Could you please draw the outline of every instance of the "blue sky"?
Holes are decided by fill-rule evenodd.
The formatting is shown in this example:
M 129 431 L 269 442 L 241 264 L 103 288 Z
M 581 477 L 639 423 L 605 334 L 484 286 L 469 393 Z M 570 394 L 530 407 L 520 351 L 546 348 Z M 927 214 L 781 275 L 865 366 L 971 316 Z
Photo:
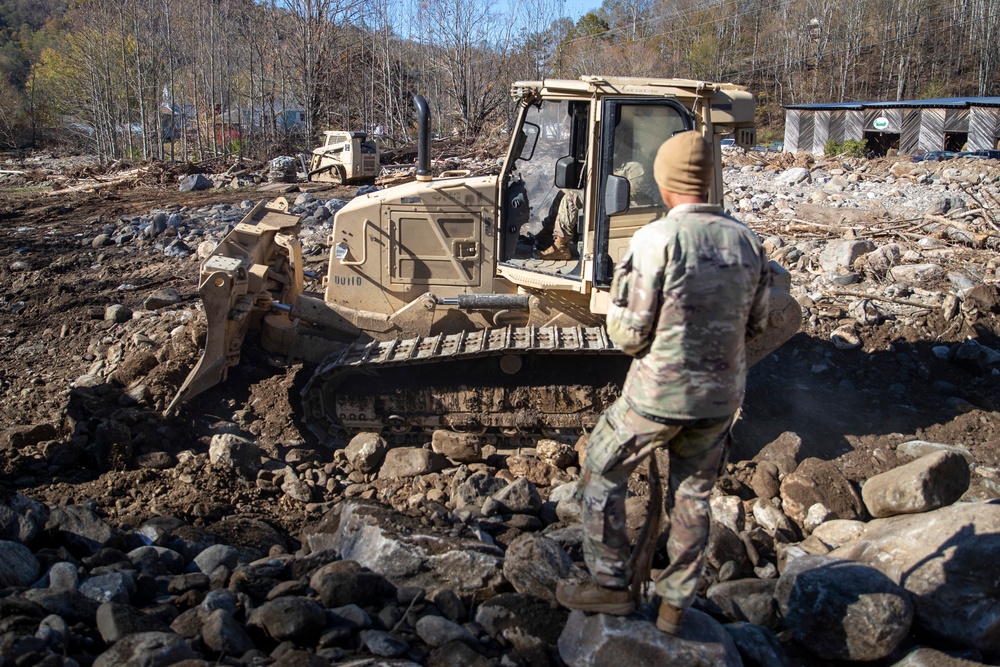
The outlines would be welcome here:
M 564 0 L 565 15 L 575 20 L 587 12 L 599 8 L 602 4 L 601 0 Z

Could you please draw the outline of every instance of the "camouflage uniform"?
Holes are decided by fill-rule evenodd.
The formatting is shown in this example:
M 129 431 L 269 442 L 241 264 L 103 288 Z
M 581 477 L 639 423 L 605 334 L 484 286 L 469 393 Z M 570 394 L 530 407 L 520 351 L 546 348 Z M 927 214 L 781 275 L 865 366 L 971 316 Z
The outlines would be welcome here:
M 684 204 L 639 230 L 631 240 L 629 252 L 616 268 L 607 323 L 612 340 L 634 358 L 620 398 L 602 415 L 588 442 L 582 491 L 585 557 L 594 579 L 602 586 L 620 588 L 627 585 L 629 548 L 625 527 L 625 485 L 635 466 L 660 446 L 670 451 L 668 567 L 656 579 L 656 590 L 665 601 L 681 609 L 689 607 L 695 595 L 709 529 L 709 497 L 723 457 L 723 444 L 743 395 L 746 375 L 745 340 L 763 331 L 767 315 L 768 263 L 757 237 L 741 223 L 722 214 L 720 207 L 704 204 Z
M 632 203 L 639 205 L 647 205 L 652 204 L 658 200 L 658 192 L 656 200 L 651 196 L 650 192 L 656 192 L 656 187 L 646 175 L 646 170 L 640 162 L 634 161 L 629 161 L 613 171 L 615 175 L 624 177 L 629 181 L 630 187 L 630 199 Z
M 547 220 L 545 222 L 553 226 L 553 235 L 565 237 L 569 243 L 574 243 L 576 239 L 578 222 L 583 206 L 580 190 L 572 189 L 563 189 L 553 223 Z

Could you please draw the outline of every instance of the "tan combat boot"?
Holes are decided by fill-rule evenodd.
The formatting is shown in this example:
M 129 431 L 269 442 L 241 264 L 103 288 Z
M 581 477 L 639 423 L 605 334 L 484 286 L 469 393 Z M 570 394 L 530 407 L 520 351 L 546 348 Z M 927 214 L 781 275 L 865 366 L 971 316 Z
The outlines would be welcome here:
M 568 260 L 572 259 L 569 244 L 565 236 L 554 236 L 552 245 L 538 253 L 539 259 L 552 260 Z
M 556 591 L 556 598 L 561 605 L 569 609 L 623 616 L 634 612 L 634 606 L 630 592 L 627 588 L 617 589 L 603 587 L 591 581 L 584 583 L 575 583 L 563 582 L 558 585 Z
M 684 609 L 676 607 L 665 601 L 661 601 L 656 624 L 657 628 L 664 632 L 676 636 L 679 632 L 683 623 Z

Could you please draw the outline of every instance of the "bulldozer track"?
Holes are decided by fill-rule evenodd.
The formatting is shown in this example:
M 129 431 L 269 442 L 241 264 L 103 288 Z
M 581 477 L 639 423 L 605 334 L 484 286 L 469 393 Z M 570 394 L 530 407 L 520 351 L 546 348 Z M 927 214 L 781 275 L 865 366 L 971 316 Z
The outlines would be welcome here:
M 513 326 L 392 340 L 356 343 L 326 359 L 303 390 L 305 424 L 322 440 L 342 439 L 364 430 L 384 431 L 388 438 L 401 443 L 439 427 L 518 442 L 539 437 L 573 436 L 592 427 L 605 408 L 616 398 L 630 361 L 610 339 L 604 327 L 543 327 Z

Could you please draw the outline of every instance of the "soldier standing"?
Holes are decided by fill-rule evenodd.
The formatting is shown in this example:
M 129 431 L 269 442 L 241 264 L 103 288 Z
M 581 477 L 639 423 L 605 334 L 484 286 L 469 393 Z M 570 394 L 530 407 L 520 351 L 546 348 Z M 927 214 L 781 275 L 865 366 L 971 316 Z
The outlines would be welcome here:
M 654 177 L 669 213 L 634 233 L 628 252 L 615 270 L 607 323 L 609 335 L 633 360 L 620 398 L 604 413 L 590 436 L 585 456 L 582 490 L 585 558 L 593 580 L 583 583 L 561 583 L 556 598 L 567 608 L 621 615 L 632 613 L 634 606 L 629 590 L 629 546 L 625 525 L 626 482 L 637 465 L 661 446 L 669 449 L 669 565 L 656 576 L 655 587 L 661 600 L 656 627 L 673 634 L 679 632 L 684 612 L 694 601 L 710 527 L 709 500 L 724 454 L 724 444 L 743 397 L 746 373 L 745 340 L 762 332 L 766 323 L 769 267 L 757 235 L 706 200 L 713 170 L 713 150 L 697 131 L 690 131 L 675 135 L 661 145 L 654 162 Z

